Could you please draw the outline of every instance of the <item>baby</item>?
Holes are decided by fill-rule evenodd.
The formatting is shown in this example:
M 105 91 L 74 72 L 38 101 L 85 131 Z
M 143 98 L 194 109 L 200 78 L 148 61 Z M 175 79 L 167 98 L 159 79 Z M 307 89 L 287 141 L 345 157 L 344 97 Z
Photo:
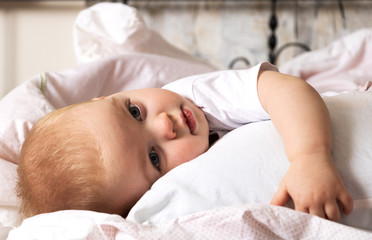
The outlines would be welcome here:
M 210 130 L 230 130 L 239 125 L 271 118 L 283 140 L 288 158 L 291 164 L 270 204 L 283 205 L 292 197 L 295 209 L 332 220 L 339 220 L 342 213 L 348 214 L 352 211 L 353 202 L 333 164 L 331 154 L 332 142 L 330 120 L 326 106 L 316 91 L 301 79 L 279 73 L 270 65 L 263 63 L 249 70 L 215 72 L 209 75 L 199 82 L 190 82 L 187 78 L 170 84 L 163 89 L 152 88 L 121 92 L 57 110 L 40 119 L 30 131 L 23 145 L 19 159 L 17 191 L 21 199 L 21 211 L 26 218 L 40 213 L 69 209 L 83 209 L 119 214 L 125 217 L 133 206 L 156 180 L 180 164 L 187 162 L 207 151 L 210 145 L 209 136 Z M 197 102 L 203 99 L 212 105 Z

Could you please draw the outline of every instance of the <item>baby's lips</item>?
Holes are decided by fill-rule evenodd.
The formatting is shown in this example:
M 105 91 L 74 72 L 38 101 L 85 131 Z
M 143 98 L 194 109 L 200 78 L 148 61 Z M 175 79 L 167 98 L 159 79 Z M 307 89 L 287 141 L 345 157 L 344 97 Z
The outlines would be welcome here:
M 185 108 L 183 108 L 182 111 L 183 116 L 189 129 L 192 134 L 195 132 L 196 128 L 196 121 L 192 112 L 192 111 L 189 110 Z

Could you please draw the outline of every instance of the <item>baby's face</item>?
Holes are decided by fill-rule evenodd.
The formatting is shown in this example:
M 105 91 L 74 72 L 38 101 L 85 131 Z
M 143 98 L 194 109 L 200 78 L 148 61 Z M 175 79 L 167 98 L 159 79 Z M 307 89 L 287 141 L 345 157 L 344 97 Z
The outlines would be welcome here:
M 209 148 L 208 138 L 209 130 L 207 121 L 203 112 L 194 104 L 178 94 L 162 89 L 143 89 L 118 93 L 84 105 L 77 113 L 79 118 L 86 120 L 87 125 L 97 137 L 103 156 L 106 169 L 107 193 L 111 203 L 112 213 L 127 213 L 135 203 L 151 186 L 157 179 L 178 165 L 189 161 L 203 153 Z

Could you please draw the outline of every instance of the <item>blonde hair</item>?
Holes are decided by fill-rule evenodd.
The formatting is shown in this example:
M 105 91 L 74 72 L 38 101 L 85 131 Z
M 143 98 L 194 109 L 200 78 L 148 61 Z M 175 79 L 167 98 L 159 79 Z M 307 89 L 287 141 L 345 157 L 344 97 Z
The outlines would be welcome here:
M 21 200 L 20 214 L 24 217 L 29 217 L 37 214 L 61 210 L 74 209 L 104 211 L 104 205 L 107 200 L 103 192 L 104 188 L 104 169 L 101 157 L 100 149 L 94 136 L 81 120 L 70 117 L 67 113 L 78 105 L 75 105 L 60 109 L 48 114 L 37 122 L 29 133 L 23 145 L 19 159 L 17 193 Z

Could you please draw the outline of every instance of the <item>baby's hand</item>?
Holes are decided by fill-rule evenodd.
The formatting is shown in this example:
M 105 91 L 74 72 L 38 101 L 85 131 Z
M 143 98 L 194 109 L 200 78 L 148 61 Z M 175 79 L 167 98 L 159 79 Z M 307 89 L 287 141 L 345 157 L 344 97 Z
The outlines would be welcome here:
M 280 187 L 272 199 L 271 204 L 283 206 L 292 197 L 296 210 L 314 215 L 331 220 L 336 221 L 340 220 L 341 217 L 341 213 L 348 214 L 353 210 L 353 201 L 349 193 L 344 186 L 343 182 L 333 164 L 331 157 L 327 156 L 324 154 L 314 154 L 309 156 L 298 159 L 292 161 L 289 169 L 282 180 Z

